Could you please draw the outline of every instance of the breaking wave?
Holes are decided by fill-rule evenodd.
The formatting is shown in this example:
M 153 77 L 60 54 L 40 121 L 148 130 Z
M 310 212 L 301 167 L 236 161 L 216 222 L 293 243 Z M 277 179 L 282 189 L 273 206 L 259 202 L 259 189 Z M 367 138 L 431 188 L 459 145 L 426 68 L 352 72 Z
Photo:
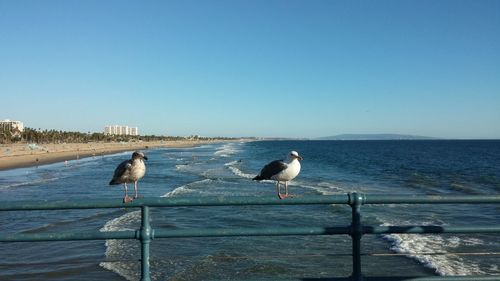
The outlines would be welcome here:
M 100 266 L 106 269 L 116 273 L 126 279 L 131 281 L 140 279 L 138 266 L 134 259 L 131 259 L 132 253 L 139 252 L 138 243 L 130 243 L 130 241 L 124 240 L 106 240 L 105 244 L 106 248 L 105 255 L 109 261 L 100 262 Z M 106 223 L 100 230 L 101 232 L 118 231 L 133 231 L 139 228 L 141 217 L 141 211 L 133 211 L 111 220 Z M 173 197 L 193 192 L 196 191 L 192 188 L 198 185 L 203 185 L 212 181 L 211 179 L 204 179 L 180 186 L 160 197 Z
M 450 254 L 433 254 L 436 253 L 447 253 L 462 246 L 480 245 L 484 243 L 481 239 L 473 238 L 463 238 L 456 236 L 445 236 L 436 234 L 428 235 L 404 234 L 386 234 L 381 237 L 391 244 L 390 250 L 396 253 L 404 254 L 408 257 L 413 259 L 420 263 L 426 267 L 432 269 L 439 275 L 477 275 L 486 274 L 480 268 L 478 264 L 471 261 L 465 261 L 461 256 Z M 436 223 L 427 222 L 422 225 L 436 225 Z M 382 226 L 389 226 L 394 224 L 383 223 Z
M 131 243 L 127 240 L 114 240 L 106 240 L 105 244 L 106 248 L 105 255 L 107 259 L 116 261 L 110 262 L 105 261 L 100 263 L 100 266 L 118 274 L 126 279 L 131 281 L 139 279 L 138 271 L 135 263 L 127 262 L 127 260 L 131 260 L 131 251 L 127 249 L 134 249 L 134 251 L 138 248 L 137 243 Z M 127 231 L 134 230 L 138 227 L 133 227 L 134 224 L 140 224 L 140 219 L 141 215 L 140 211 L 133 211 L 111 220 L 106 223 L 100 230 L 101 232 L 116 231 Z
M 255 174 L 249 174 L 242 171 L 238 166 L 241 162 L 239 161 L 233 161 L 225 164 L 223 165 L 225 166 L 236 176 L 248 179 L 253 179 L 255 176 Z
M 236 143 L 229 143 L 222 145 L 219 149 L 214 152 L 215 157 L 216 156 L 225 157 L 230 157 L 230 156 L 235 154 L 240 151 L 237 147 L 239 145 Z

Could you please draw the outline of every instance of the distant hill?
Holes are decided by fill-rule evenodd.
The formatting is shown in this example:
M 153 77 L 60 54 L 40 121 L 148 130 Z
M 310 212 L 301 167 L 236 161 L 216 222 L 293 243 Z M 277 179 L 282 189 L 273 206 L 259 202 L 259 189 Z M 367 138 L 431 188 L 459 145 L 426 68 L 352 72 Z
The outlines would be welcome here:
M 341 134 L 339 135 L 316 138 L 319 140 L 428 140 L 437 139 L 431 137 L 411 135 L 393 134 Z

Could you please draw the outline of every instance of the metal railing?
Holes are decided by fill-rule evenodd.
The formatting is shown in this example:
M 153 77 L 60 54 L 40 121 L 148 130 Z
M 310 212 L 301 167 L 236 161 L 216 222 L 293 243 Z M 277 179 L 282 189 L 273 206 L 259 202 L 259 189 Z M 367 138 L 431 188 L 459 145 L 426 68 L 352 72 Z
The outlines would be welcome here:
M 500 233 L 500 223 L 496 225 L 438 226 L 427 225 L 401 226 L 379 226 L 363 225 L 361 218 L 361 206 L 368 204 L 483 204 L 500 203 L 500 195 L 440 196 L 392 195 L 375 195 L 355 193 L 351 193 L 343 195 L 325 195 L 288 198 L 284 200 L 268 197 L 227 197 L 223 196 L 196 198 L 143 198 L 124 204 L 117 199 L 99 200 L 41 201 L 24 201 L 0 202 L 0 211 L 20 211 L 43 210 L 120 208 L 141 208 L 141 228 L 134 231 L 113 231 L 105 232 L 97 231 L 50 233 L 30 233 L 0 234 L 0 242 L 67 241 L 88 240 L 125 239 L 135 239 L 141 241 L 141 280 L 150 281 L 150 244 L 152 240 L 160 238 L 199 237 L 256 236 L 313 235 L 350 235 L 352 240 L 352 276 L 332 280 L 448 280 L 500 280 L 500 275 L 476 276 L 440 276 L 409 278 L 396 277 L 386 278 L 364 277 L 362 273 L 361 254 L 361 237 L 366 234 L 390 234 L 403 233 L 408 234 L 465 233 Z M 348 204 L 352 210 L 351 224 L 347 226 L 315 227 L 232 228 L 196 229 L 167 229 L 163 228 L 153 229 L 150 224 L 150 207 L 222 206 L 275 205 L 310 205 L 313 204 Z

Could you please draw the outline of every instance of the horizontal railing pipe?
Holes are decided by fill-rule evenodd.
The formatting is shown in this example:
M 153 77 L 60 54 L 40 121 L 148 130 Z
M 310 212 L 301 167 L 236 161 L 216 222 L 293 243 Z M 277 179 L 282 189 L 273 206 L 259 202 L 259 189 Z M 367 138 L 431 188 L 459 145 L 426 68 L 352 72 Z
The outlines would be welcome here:
M 182 198 L 163 197 L 155 198 L 140 198 L 128 203 L 124 204 L 121 199 L 90 199 L 68 200 L 50 201 L 46 200 L 36 201 L 15 201 L 1 202 L 0 207 L 0 211 L 46 210 L 83 209 L 124 208 L 139 208 L 143 206 L 156 207 L 175 207 L 198 206 L 219 206 L 264 205 L 297 205 L 320 204 L 349 204 L 350 197 L 348 193 L 343 195 L 324 195 L 298 196 L 289 198 L 282 200 L 272 197 L 236 196 L 190 197 Z M 500 195 L 480 195 L 458 196 L 410 195 L 363 195 L 363 204 L 450 204 L 469 203 L 479 204 L 500 203 Z
M 348 195 L 332 195 L 328 196 L 316 195 L 314 196 L 299 196 L 282 200 L 278 198 L 270 197 L 240 196 L 222 196 L 174 198 L 170 197 L 148 198 L 140 198 L 126 204 L 122 202 L 122 199 L 102 199 L 70 200 L 49 201 L 45 200 L 39 201 L 17 201 L 1 202 L 0 207 L 0 211 L 47 210 L 86 209 L 119 208 L 139 208 L 144 206 L 153 207 L 176 207 L 199 206 L 221 206 L 276 205 L 297 205 L 320 204 L 348 204 Z
M 500 281 L 500 276 L 497 275 L 493 276 L 488 276 L 482 275 L 480 276 L 437 276 L 415 277 L 384 277 L 380 278 L 374 277 L 370 278 L 366 278 L 366 281 Z
M 363 228 L 363 233 L 366 234 L 429 234 L 452 233 L 456 234 L 473 233 L 500 233 L 500 225 L 496 226 L 479 225 L 469 226 L 437 226 L 433 225 L 415 226 L 369 226 L 365 225 Z
M 155 229 L 154 238 L 169 238 L 192 237 L 217 237 L 240 236 L 282 236 L 305 235 L 321 235 L 344 234 L 350 234 L 350 228 L 346 226 L 347 227 L 286 227 L 264 228 L 248 228 L 214 229 L 195 229 L 175 230 Z
M 364 200 L 364 204 L 462 204 L 481 204 L 500 203 L 500 195 L 393 195 L 371 194 L 366 194 Z
M 200 237 L 217 237 L 240 236 L 282 236 L 305 235 L 324 235 L 343 234 L 348 235 L 352 233 L 351 226 L 337 227 L 284 227 L 262 228 L 228 228 L 182 229 L 153 228 L 152 238 L 177 238 Z M 65 233 L 24 233 L 4 235 L 0 235 L 0 242 L 23 242 L 46 241 L 65 241 L 88 240 L 125 239 L 139 239 L 140 235 L 140 231 L 111 231 L 107 232 L 95 231 L 88 231 L 75 233 L 71 232 Z M 364 225 L 362 229 L 362 234 L 389 234 L 393 233 L 402 234 L 429 234 L 452 233 L 456 234 L 463 233 L 500 233 L 500 226 L 392 226 L 370 226 Z
M 78 231 L 80 232 L 46 233 L 30 233 L 4 234 L 0 234 L 0 242 L 31 242 L 54 241 L 67 241 L 90 240 L 122 239 L 136 239 L 136 231 L 111 231 L 107 232 L 93 231 Z

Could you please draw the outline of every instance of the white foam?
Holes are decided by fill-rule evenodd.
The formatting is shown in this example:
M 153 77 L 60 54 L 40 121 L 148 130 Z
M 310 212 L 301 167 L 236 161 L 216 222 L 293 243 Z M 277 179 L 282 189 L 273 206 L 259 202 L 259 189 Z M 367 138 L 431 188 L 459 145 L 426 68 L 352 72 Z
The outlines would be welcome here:
M 249 174 L 244 172 L 236 166 L 238 165 L 242 162 L 238 160 L 236 160 L 224 164 L 224 166 L 228 168 L 234 175 L 247 179 L 252 179 L 257 175 L 253 174 Z
M 106 223 L 100 230 L 101 232 L 114 231 L 129 231 L 134 229 L 126 226 L 136 223 L 139 223 L 141 214 L 140 211 L 133 211 L 111 220 Z M 134 245 L 126 240 L 106 240 L 105 244 L 106 248 L 105 255 L 108 258 L 115 260 L 130 260 L 130 251 L 126 251 Z M 117 261 L 119 262 L 101 262 L 100 266 L 116 273 L 128 280 L 138 280 L 139 278 L 137 271 L 132 263 Z
M 224 157 L 229 157 L 239 151 L 236 147 L 237 144 L 235 143 L 227 143 L 222 146 L 217 150 L 214 153 L 215 156 Z
M 55 177 L 51 178 L 47 178 L 30 181 L 25 182 L 11 183 L 6 185 L 0 186 L 0 189 L 4 189 L 13 188 L 30 185 L 36 185 L 50 182 L 59 180 L 62 178 L 58 177 Z
M 172 197 L 182 194 L 193 192 L 192 188 L 191 187 L 195 185 L 208 183 L 212 181 L 211 179 L 205 179 L 201 180 L 186 184 L 176 188 L 173 190 L 169 192 L 160 197 Z
M 445 253 L 460 246 L 475 244 L 483 244 L 482 240 L 474 238 L 468 238 L 464 239 L 456 236 L 430 235 L 402 234 L 390 234 L 381 236 L 392 244 L 390 250 L 398 253 L 402 253 L 429 268 L 434 269 L 437 274 L 442 275 L 477 275 L 486 274 L 480 269 L 478 264 L 470 261 L 465 261 L 462 257 L 455 255 L 426 255 L 421 253 Z M 430 223 L 416 223 L 422 225 L 435 225 L 435 223 Z M 393 224 L 384 223 L 385 227 Z
M 235 165 L 239 163 L 239 161 L 235 160 L 236 161 L 232 161 L 224 164 L 224 166 L 231 166 Z
M 101 262 L 99 266 L 116 273 L 128 280 L 139 280 L 140 276 L 139 277 L 136 263 L 130 262 L 122 262 L 122 260 L 130 260 L 132 253 L 136 252 L 135 246 L 128 241 L 124 240 L 106 240 L 105 245 L 106 247 L 105 256 L 113 260 L 121 260 L 117 262 Z M 141 211 L 133 211 L 135 212 L 130 212 L 109 221 L 99 230 L 103 232 L 112 231 L 132 231 L 136 229 L 131 226 L 140 223 Z M 171 197 L 195 191 L 192 188 L 199 185 L 204 185 L 212 181 L 211 179 L 202 179 L 204 180 L 195 181 L 178 187 L 162 196 L 163 197 Z
M 106 223 L 100 230 L 101 232 L 116 231 L 132 231 L 136 229 L 130 228 L 126 228 L 122 226 L 125 225 L 131 222 L 139 221 L 140 219 L 140 211 L 134 211 L 125 214 L 117 218 L 111 220 Z
M 180 187 L 173 190 L 161 196 L 162 197 L 173 197 L 180 194 L 183 194 L 191 192 L 191 191 L 186 184 L 185 186 Z
M 189 170 L 189 165 L 187 164 L 177 164 L 176 166 L 175 164 L 176 170 L 181 171 L 185 171 Z
M 250 179 L 252 179 L 256 176 L 253 174 L 249 174 L 245 173 L 238 168 L 233 166 L 229 166 L 228 168 L 230 169 L 232 173 L 240 177 Z
M 326 182 L 321 182 L 316 185 L 314 185 L 304 184 L 300 182 L 296 182 L 296 184 L 302 187 L 314 190 L 318 192 L 323 195 L 334 195 L 345 192 L 345 190 L 339 187 L 332 183 Z

